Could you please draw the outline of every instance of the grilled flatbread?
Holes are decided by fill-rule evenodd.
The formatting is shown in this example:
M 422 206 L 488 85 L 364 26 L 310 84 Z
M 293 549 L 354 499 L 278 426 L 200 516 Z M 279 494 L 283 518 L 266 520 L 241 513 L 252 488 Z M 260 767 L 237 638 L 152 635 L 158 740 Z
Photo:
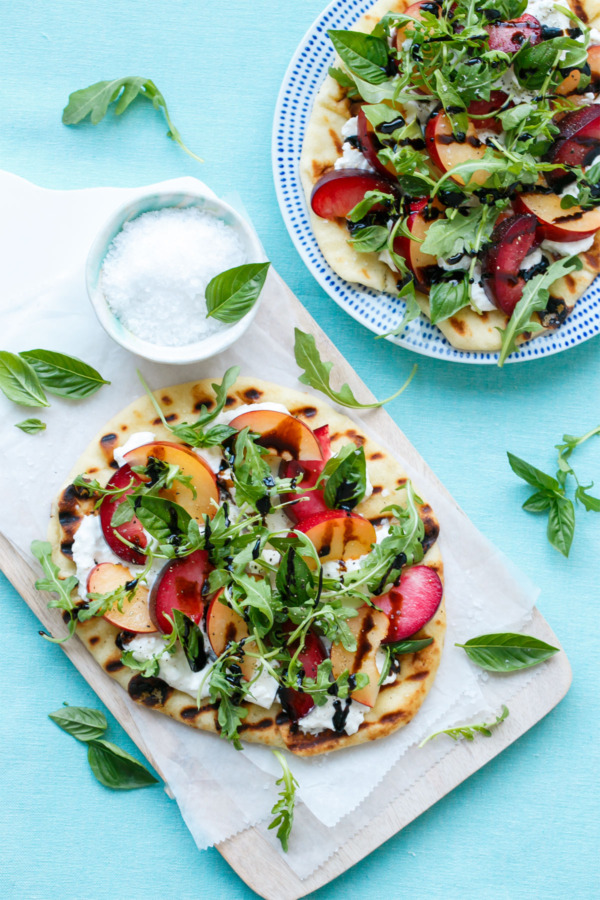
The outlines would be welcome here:
M 293 728 L 277 702 L 268 710 L 248 702 L 249 713 L 240 728 L 240 737 L 246 741 L 287 748 L 298 755 L 309 756 L 383 737 L 409 722 L 413 718 L 431 687 L 440 661 L 445 631 L 445 611 L 443 600 L 435 615 L 415 637 L 432 637 L 433 643 L 419 652 L 402 656 L 399 674 L 395 683 L 383 686 L 373 709 L 368 712 L 358 731 L 352 735 L 327 730 L 317 734 L 305 734 Z M 392 501 L 401 503 L 406 476 L 398 462 L 363 433 L 350 418 L 335 411 L 313 396 L 255 379 L 240 378 L 228 394 L 227 409 L 264 402 L 284 404 L 293 415 L 312 428 L 328 424 L 333 452 L 350 441 L 364 446 L 373 493 L 354 510 L 374 522 L 381 521 L 382 509 Z M 52 514 L 49 535 L 55 561 L 65 575 L 73 574 L 72 543 L 83 517 L 93 512 L 93 503 L 71 484 L 75 476 L 83 473 L 105 484 L 117 466 L 113 454 L 115 447 L 124 444 L 130 434 L 152 430 L 158 440 L 174 440 L 163 426 L 148 398 L 143 397 L 130 405 L 105 425 L 72 469 L 70 479 L 57 498 Z M 119 629 L 101 617 L 77 624 L 77 634 L 102 668 L 126 690 L 134 701 L 167 715 L 189 726 L 215 733 L 219 732 L 216 706 L 206 700 L 198 707 L 189 695 L 173 688 L 158 677 L 147 678 L 125 666 L 121 661 L 123 643 Z M 170 424 L 193 421 L 201 405 L 215 403 L 209 379 L 164 389 L 154 393 Z M 425 526 L 424 547 L 428 548 L 423 562 L 442 576 L 442 562 L 436 541 L 439 527 L 431 508 L 424 502 L 418 509 Z

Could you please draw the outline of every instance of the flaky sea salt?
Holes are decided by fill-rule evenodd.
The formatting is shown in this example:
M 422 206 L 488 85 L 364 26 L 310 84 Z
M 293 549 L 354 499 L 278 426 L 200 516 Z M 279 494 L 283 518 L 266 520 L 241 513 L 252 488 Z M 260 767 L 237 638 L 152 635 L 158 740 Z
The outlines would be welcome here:
M 217 274 L 246 262 L 246 252 L 236 231 L 212 214 L 193 207 L 186 209 L 171 208 L 146 213 L 125 224 L 110 246 L 102 268 L 101 284 L 104 295 L 111 309 L 124 326 L 140 338 L 156 345 L 181 346 L 193 343 L 229 327 L 213 318 L 207 318 L 205 291 L 210 280 Z

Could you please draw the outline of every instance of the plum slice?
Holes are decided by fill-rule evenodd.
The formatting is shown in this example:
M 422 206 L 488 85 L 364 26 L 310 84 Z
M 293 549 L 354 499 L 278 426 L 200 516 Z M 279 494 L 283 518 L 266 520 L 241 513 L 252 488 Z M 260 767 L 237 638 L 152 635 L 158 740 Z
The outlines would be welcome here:
M 425 565 L 418 565 L 405 570 L 402 575 L 399 584 L 384 595 L 374 598 L 373 602 L 389 617 L 389 628 L 382 643 L 390 643 L 406 639 L 420 630 L 435 614 L 442 600 L 443 586 L 440 577 L 434 569 Z
M 378 151 L 382 148 L 379 140 L 372 125 L 367 118 L 362 108 L 361 108 L 358 114 L 358 136 L 360 147 L 365 157 L 375 170 L 385 177 L 396 177 L 396 172 L 391 163 L 385 164 L 380 161 L 378 157 Z
M 322 458 L 325 461 L 329 460 L 332 454 L 329 430 L 329 425 L 326 424 L 313 430 L 313 433 L 319 444 Z
M 358 169 L 342 169 L 329 172 L 321 177 L 314 187 L 311 196 L 311 206 L 314 213 L 322 218 L 328 219 L 345 218 L 351 211 L 364 197 L 367 192 L 376 190 L 387 193 L 394 193 L 396 189 L 392 183 L 380 174 Z M 371 208 L 376 211 L 384 209 L 381 203 Z
M 499 109 L 505 104 L 508 99 L 508 95 L 504 91 L 498 90 L 491 90 L 489 100 L 474 100 L 470 102 L 468 109 L 468 114 L 475 116 L 485 116 Z M 488 122 L 486 121 L 481 123 L 481 127 L 488 128 L 495 130 L 496 125 L 494 121 Z
M 577 109 L 567 114 L 559 121 L 560 135 L 557 139 L 547 155 L 550 161 L 570 166 L 588 166 L 600 150 L 600 105 L 592 105 Z M 546 172 L 546 179 L 553 190 L 557 191 L 573 180 L 570 174 L 561 169 L 557 169 Z
M 454 134 L 451 121 L 444 111 L 440 110 L 429 118 L 425 130 L 425 140 L 427 150 L 434 164 L 443 172 L 447 172 L 458 164 L 482 158 L 486 154 L 487 146 L 478 137 L 474 124 L 469 122 L 467 133 L 458 136 Z M 489 178 L 489 173 L 483 169 L 474 172 L 470 177 L 470 181 L 483 185 Z M 460 184 L 465 184 L 463 177 L 458 174 L 451 176 L 453 180 Z
M 307 535 L 314 545 L 322 563 L 333 560 L 356 559 L 370 552 L 372 546 L 376 541 L 375 529 L 369 520 L 355 513 L 349 514 L 340 510 L 329 510 L 304 519 L 298 523 L 296 529 Z
M 321 457 L 321 443 L 309 427 L 299 419 L 291 415 L 273 410 L 261 410 L 253 410 L 243 413 L 231 420 L 230 426 L 240 431 L 246 428 L 260 435 L 256 443 L 271 451 L 273 455 L 283 458 L 302 459 L 317 459 Z
M 147 540 L 142 524 L 135 515 L 131 520 L 115 528 L 111 523 L 115 511 L 142 481 L 131 469 L 129 465 L 124 465 L 115 472 L 107 484 L 108 489 L 122 489 L 131 486 L 122 494 L 115 498 L 105 497 L 100 508 L 100 519 L 102 531 L 105 539 L 112 551 L 120 558 L 129 563 L 140 565 L 144 565 L 146 561 L 146 556 L 137 550 L 128 546 L 119 539 L 119 535 L 140 549 L 146 548 Z
M 505 219 L 496 225 L 492 233 L 490 246 L 484 254 L 482 261 L 483 284 L 487 295 L 497 307 L 510 316 L 522 295 L 525 281 L 519 274 L 523 261 L 530 251 L 540 243 L 538 232 L 538 220 L 534 215 L 520 214 Z
M 515 205 L 518 211 L 535 215 L 540 225 L 539 231 L 544 238 L 560 242 L 567 242 L 578 241 L 594 236 L 600 227 L 600 206 L 584 211 L 578 205 L 564 210 L 560 204 L 560 197 L 556 194 L 528 193 L 518 195 Z
M 351 693 L 352 699 L 370 707 L 374 707 L 380 688 L 379 682 L 380 674 L 376 664 L 376 653 L 386 638 L 391 626 L 387 613 L 373 608 L 366 604 L 358 610 L 358 616 L 348 619 L 348 625 L 357 640 L 357 649 L 349 652 L 340 644 L 333 644 L 331 650 L 332 674 L 336 678 L 347 670 L 352 676 L 361 673 L 368 675 L 370 681 L 366 686 Z
M 314 632 L 309 631 L 306 635 L 303 649 L 299 653 L 298 659 L 304 671 L 305 677 L 314 678 L 316 677 L 319 664 L 328 657 L 321 639 Z M 315 707 L 315 703 L 310 694 L 291 688 L 280 688 L 279 695 L 282 706 L 286 713 L 292 721 L 296 722 L 305 716 Z M 290 647 L 291 653 L 295 652 L 293 647 Z
M 437 258 L 422 251 L 421 246 L 433 218 L 428 218 L 426 214 L 429 206 L 429 198 L 424 198 L 411 202 L 409 215 L 407 219 L 407 225 L 410 232 L 416 237 L 414 241 L 403 235 L 398 235 L 394 240 L 394 252 L 405 259 L 415 278 L 417 286 L 422 290 L 428 290 L 431 283 L 431 273 L 437 270 Z
M 294 525 L 306 519 L 330 511 L 325 503 L 323 490 L 314 490 L 306 491 L 305 488 L 314 488 L 325 465 L 325 460 L 288 460 L 282 462 L 279 475 L 283 478 L 295 478 L 301 480 L 296 493 L 287 493 L 282 495 L 282 501 L 286 503 L 296 500 L 301 501 L 285 507 L 285 512 Z
M 117 601 L 103 617 L 108 622 L 123 630 L 135 633 L 152 633 L 157 631 L 156 627 L 149 615 L 148 602 L 148 588 L 143 584 L 136 584 L 129 569 L 121 564 L 105 563 L 100 563 L 93 568 L 89 574 L 87 582 L 87 592 L 91 594 L 104 594 L 111 593 L 129 584 L 134 586 L 132 595 L 127 599 L 123 599 L 121 610 Z
M 243 618 L 227 604 L 224 598 L 224 590 L 222 587 L 210 602 L 207 612 L 206 625 L 207 633 L 211 647 L 217 656 L 223 654 L 230 643 L 245 641 L 249 636 L 248 626 Z M 244 656 L 241 666 L 242 677 L 247 681 L 252 680 L 258 661 L 255 657 Z
M 499 22 L 486 27 L 489 34 L 489 44 L 490 50 L 499 50 L 506 53 L 515 53 L 528 41 L 531 46 L 539 44 L 542 39 L 542 29 L 539 20 L 530 14 L 525 13 L 519 18 L 505 22 Z
M 169 561 L 162 569 L 152 588 L 149 607 L 150 615 L 158 630 L 165 634 L 172 633 L 172 626 L 165 614 L 172 618 L 173 609 L 179 610 L 197 624 L 201 623 L 204 611 L 203 588 L 211 567 L 208 558 L 208 553 L 203 550 L 197 550 L 186 557 Z

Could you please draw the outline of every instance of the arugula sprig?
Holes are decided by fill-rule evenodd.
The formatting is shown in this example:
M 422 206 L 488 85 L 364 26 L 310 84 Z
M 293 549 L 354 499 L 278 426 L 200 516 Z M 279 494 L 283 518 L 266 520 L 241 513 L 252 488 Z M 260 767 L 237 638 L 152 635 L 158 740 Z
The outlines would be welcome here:
M 461 738 L 469 741 L 473 741 L 476 735 L 480 734 L 485 737 L 491 737 L 493 729 L 503 722 L 509 716 L 509 709 L 503 704 L 501 712 L 492 723 L 486 723 L 467 725 L 460 725 L 438 731 L 430 735 L 418 745 L 420 749 L 431 740 L 441 735 L 447 735 L 457 742 Z
M 277 837 L 280 841 L 284 852 L 288 852 L 289 839 L 293 823 L 296 794 L 298 783 L 294 777 L 285 758 L 281 752 L 274 750 L 273 754 L 281 765 L 283 772 L 282 776 L 276 781 L 276 785 L 281 785 L 282 789 L 279 794 L 280 798 L 272 808 L 271 813 L 275 818 L 269 825 L 269 829 L 277 828 Z
M 575 481 L 574 499 L 582 505 L 586 510 L 600 512 L 600 499 L 588 493 L 593 486 L 593 482 L 588 485 L 580 482 L 570 462 L 571 455 L 576 448 L 591 438 L 600 434 L 600 425 L 579 437 L 567 434 L 563 435 L 563 442 L 555 446 L 558 451 L 557 470 L 555 476 L 549 475 L 529 463 L 509 452 L 507 454 L 509 463 L 514 473 L 537 490 L 523 503 L 523 509 L 535 513 L 548 513 L 547 537 L 550 543 L 567 558 L 573 541 L 575 526 L 575 503 L 567 494 L 570 477 Z
M 44 636 L 49 640 L 56 643 L 63 643 L 75 633 L 76 625 L 76 610 L 77 604 L 72 595 L 79 583 L 77 577 L 73 575 L 63 579 L 60 575 L 60 569 L 52 560 L 52 545 L 48 542 L 36 540 L 31 543 L 31 551 L 41 565 L 46 577 L 35 581 L 36 589 L 46 591 L 57 594 L 57 599 L 53 599 L 48 602 L 48 607 L 61 609 L 68 614 L 69 619 L 68 624 L 69 632 L 67 636 L 61 639 Z

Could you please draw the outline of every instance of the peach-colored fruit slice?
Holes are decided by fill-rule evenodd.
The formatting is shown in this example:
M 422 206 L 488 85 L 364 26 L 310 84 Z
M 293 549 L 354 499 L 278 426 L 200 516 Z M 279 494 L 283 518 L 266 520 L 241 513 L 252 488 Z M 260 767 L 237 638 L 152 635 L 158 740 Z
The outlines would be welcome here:
M 470 121 L 464 141 L 458 141 L 454 135 L 450 120 L 445 112 L 441 111 L 427 122 L 425 134 L 426 146 L 434 164 L 445 173 L 460 163 L 483 158 L 488 147 L 478 139 L 475 126 Z M 482 185 L 489 177 L 489 173 L 482 169 L 475 171 L 468 180 Z M 458 174 L 451 178 L 459 184 L 465 184 L 465 179 Z
M 120 611 L 117 602 L 102 618 L 121 629 L 136 633 L 150 633 L 158 631 L 150 618 L 148 607 L 148 588 L 143 584 L 138 584 L 129 600 L 125 599 L 122 604 L 122 611 Z M 87 587 L 88 593 L 99 594 L 106 594 L 114 591 L 132 581 L 134 576 L 126 566 L 120 564 L 106 563 L 100 563 L 93 568 L 88 576 Z
M 333 644 L 331 648 L 332 674 L 337 679 L 346 669 L 351 674 L 363 673 L 369 676 L 369 685 L 359 690 L 355 690 L 351 695 L 354 700 L 370 707 L 374 707 L 380 688 L 378 682 L 381 674 L 376 666 L 376 654 L 389 629 L 389 620 L 386 614 L 365 604 L 358 612 L 358 616 L 347 620 L 348 624 L 357 641 L 357 650 L 348 652 L 341 644 Z
M 288 459 L 298 459 L 313 460 L 322 458 L 321 445 L 309 427 L 298 419 L 288 414 L 271 410 L 257 410 L 242 413 L 230 422 L 230 426 L 240 431 L 246 427 L 260 435 L 258 443 L 269 450 L 276 456 Z
M 215 477 L 209 466 L 192 451 L 178 444 L 169 442 L 154 442 L 142 446 L 127 453 L 123 459 L 130 467 L 147 465 L 149 458 L 153 457 L 166 463 L 179 466 L 182 475 L 189 475 L 196 491 L 196 498 L 186 485 L 176 481 L 171 489 L 160 490 L 160 496 L 180 504 L 196 521 L 202 521 L 204 515 L 214 516 L 218 508 L 219 494 Z
M 322 563 L 332 560 L 356 559 L 370 552 L 372 546 L 376 541 L 375 529 L 369 520 L 355 513 L 350 514 L 340 510 L 331 510 L 327 512 L 322 512 L 303 520 L 296 526 L 297 530 L 307 535 L 314 545 Z
M 209 641 L 214 652 L 219 656 L 225 651 L 229 643 L 240 641 L 249 637 L 249 632 L 246 622 L 238 613 L 220 599 L 223 594 L 222 588 L 212 600 L 208 608 L 206 625 Z M 250 681 L 254 674 L 257 663 L 257 658 L 244 656 L 241 668 L 244 679 Z M 250 649 L 255 649 L 253 644 Z
M 544 194 L 528 193 L 518 195 L 517 204 L 523 211 L 535 215 L 542 226 L 545 238 L 565 242 L 579 240 L 593 236 L 600 227 L 600 206 L 584 212 L 578 206 L 567 209 L 561 209 L 560 198 L 555 194 Z

